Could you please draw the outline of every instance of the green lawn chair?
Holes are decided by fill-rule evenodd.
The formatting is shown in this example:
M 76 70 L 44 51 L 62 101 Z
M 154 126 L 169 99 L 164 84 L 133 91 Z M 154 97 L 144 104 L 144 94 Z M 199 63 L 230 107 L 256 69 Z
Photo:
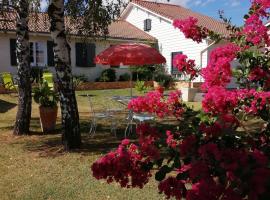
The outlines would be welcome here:
M 47 82 L 49 87 L 53 90 L 54 89 L 54 85 L 53 74 L 49 72 L 44 72 L 42 77 L 43 81 L 46 81 Z
M 15 90 L 17 91 L 18 89 L 18 85 L 15 85 L 11 73 L 7 72 L 2 72 L 4 73 L 1 73 L 2 80 L 4 88 L 8 90 Z

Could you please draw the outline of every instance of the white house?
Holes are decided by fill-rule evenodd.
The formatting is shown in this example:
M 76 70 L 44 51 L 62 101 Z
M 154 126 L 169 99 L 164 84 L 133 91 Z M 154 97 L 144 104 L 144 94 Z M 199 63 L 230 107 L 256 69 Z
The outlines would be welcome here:
M 166 59 L 167 61 L 166 67 L 168 72 L 172 74 L 176 74 L 177 72 L 172 65 L 173 56 L 182 53 L 186 54 L 189 58 L 194 59 L 197 65 L 204 68 L 207 64 L 209 59 L 209 52 L 213 49 L 218 45 L 211 45 L 212 42 L 209 40 L 205 40 L 199 44 L 194 42 L 190 39 L 186 39 L 183 33 L 180 32 L 179 29 L 174 28 L 172 24 L 174 19 L 186 19 L 191 16 L 198 19 L 198 24 L 211 30 L 223 35 L 228 35 L 229 31 L 226 29 L 226 25 L 220 21 L 212 18 L 192 11 L 186 8 L 176 5 L 139 0 L 134 0 L 129 3 L 127 7 L 123 12 L 120 18 L 128 22 L 157 39 L 160 51 Z M 195 81 L 202 81 L 200 77 Z
M 109 34 L 106 40 L 102 38 L 94 40 L 90 38 L 85 41 L 85 38 L 78 34 L 76 28 L 69 25 L 68 17 L 66 20 L 66 25 L 68 28 L 70 33 L 68 37 L 69 43 L 71 47 L 71 62 L 73 75 L 84 75 L 88 77 L 89 81 L 93 81 L 100 76 L 101 72 L 110 66 L 105 66 L 94 63 L 94 57 L 96 55 L 110 46 L 118 43 L 131 42 L 139 42 L 151 44 L 157 43 L 157 40 L 153 37 L 126 21 L 120 20 L 112 23 L 109 27 Z M 30 16 L 29 25 L 30 32 L 31 64 L 33 66 L 43 67 L 47 66 L 50 71 L 54 71 L 54 67 L 52 43 L 49 31 L 49 19 L 47 13 L 39 13 Z M 0 72 L 11 72 L 12 74 L 16 74 L 17 68 L 15 48 L 16 48 L 16 34 L 15 36 L 16 25 L 15 21 L 16 17 L 15 13 L 10 12 L 0 16 L 0 56 L 1 60 L 0 65 Z M 126 71 L 122 69 L 116 68 L 116 71 L 118 76 Z

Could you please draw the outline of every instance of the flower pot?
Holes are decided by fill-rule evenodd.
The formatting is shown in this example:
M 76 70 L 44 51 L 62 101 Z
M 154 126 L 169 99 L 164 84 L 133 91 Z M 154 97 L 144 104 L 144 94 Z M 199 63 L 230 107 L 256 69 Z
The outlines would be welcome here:
M 39 107 L 40 115 L 40 122 L 42 131 L 45 133 L 55 130 L 55 127 L 57 116 L 58 107 L 47 107 L 41 106 Z

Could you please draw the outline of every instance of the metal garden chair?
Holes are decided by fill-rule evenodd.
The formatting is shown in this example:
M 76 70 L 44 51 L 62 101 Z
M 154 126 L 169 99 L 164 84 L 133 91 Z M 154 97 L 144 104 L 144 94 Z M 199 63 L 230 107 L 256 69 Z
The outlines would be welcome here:
M 96 132 L 97 124 L 98 126 L 97 122 L 100 120 L 106 120 L 110 122 L 110 127 L 111 133 L 113 133 L 116 137 L 116 121 L 114 117 L 114 115 L 116 111 L 112 109 L 108 108 L 108 103 L 105 107 L 104 105 L 105 111 L 101 112 L 96 112 L 96 109 L 95 111 L 91 96 L 89 95 L 87 95 L 89 101 L 90 111 L 91 119 L 90 126 L 89 135 L 93 136 Z
M 49 87 L 53 90 L 54 89 L 54 85 L 53 74 L 50 72 L 44 72 L 42 76 L 43 81 L 46 81 L 47 82 Z
M 18 88 L 18 85 L 14 84 L 14 81 L 12 76 L 11 73 L 7 72 L 3 72 L 2 74 L 1 72 L 1 75 L 3 83 L 4 88 L 8 90 L 16 90 L 17 92 Z

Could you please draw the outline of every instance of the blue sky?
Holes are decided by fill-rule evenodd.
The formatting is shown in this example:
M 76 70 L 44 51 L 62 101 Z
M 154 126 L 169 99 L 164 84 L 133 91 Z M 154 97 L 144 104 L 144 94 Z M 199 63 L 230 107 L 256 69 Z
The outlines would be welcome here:
M 219 10 L 223 10 L 225 13 L 226 17 L 230 18 L 231 16 L 233 24 L 242 25 L 243 23 L 243 18 L 244 14 L 246 14 L 249 8 L 250 4 L 250 0 L 170 0 L 170 3 L 175 4 L 181 5 L 190 9 L 197 12 L 216 18 L 219 18 L 218 11 Z M 163 0 L 163 2 L 168 2 L 165 0 Z
M 242 25 L 243 23 L 243 17 L 245 13 L 247 13 L 248 9 L 250 5 L 250 0 L 170 0 L 170 2 L 169 3 L 174 4 L 180 5 L 188 8 L 194 11 L 210 16 L 215 18 L 219 18 L 218 11 L 219 10 L 223 10 L 228 18 L 230 17 L 232 18 L 232 22 L 237 25 Z M 41 0 L 41 6 L 44 10 L 47 6 L 47 4 L 48 0 Z M 152 0 L 155 1 L 160 2 L 164 2 L 168 3 L 166 0 Z

